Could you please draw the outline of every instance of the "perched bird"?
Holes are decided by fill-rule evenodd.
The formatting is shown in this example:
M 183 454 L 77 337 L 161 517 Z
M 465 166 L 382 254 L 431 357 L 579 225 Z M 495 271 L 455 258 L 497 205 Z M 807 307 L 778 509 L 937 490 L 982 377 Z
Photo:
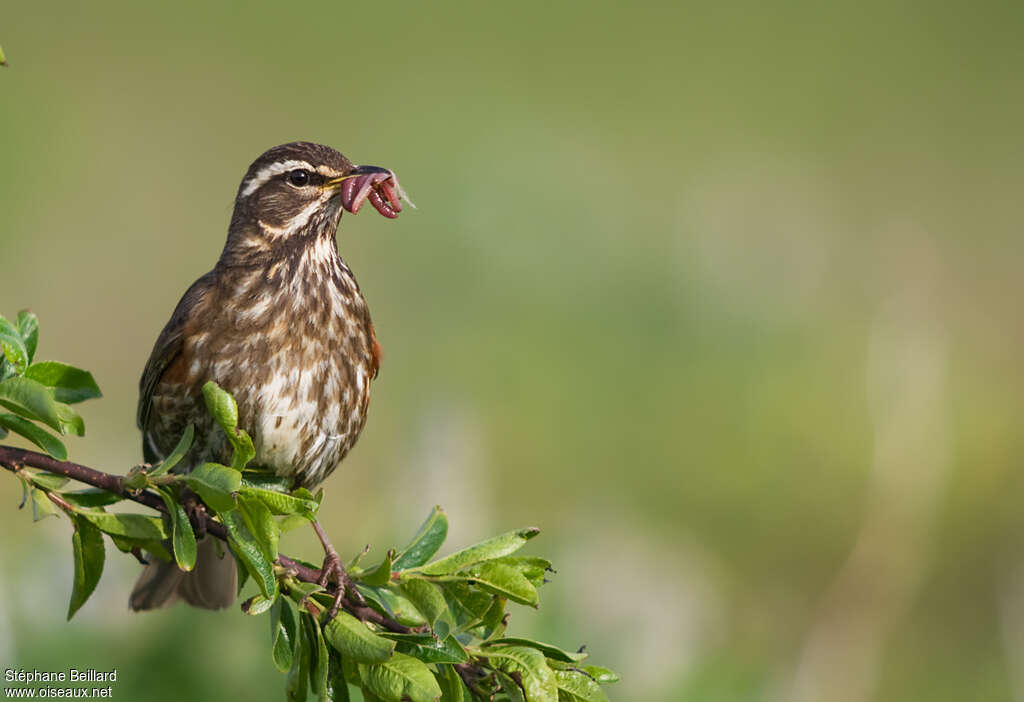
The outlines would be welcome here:
M 205 409 L 201 387 L 211 379 L 233 395 L 238 403 L 239 426 L 251 435 L 257 453 L 250 464 L 291 478 L 293 487 L 312 487 L 324 481 L 351 449 L 366 422 L 371 380 L 378 374 L 381 355 L 368 308 L 353 274 L 339 254 L 334 240 L 343 209 L 355 214 L 367 199 L 384 217 L 395 218 L 401 210 L 400 187 L 393 171 L 371 166 L 356 166 L 335 149 L 313 143 L 297 142 L 271 148 L 253 162 L 239 186 L 225 246 L 214 268 L 188 288 L 156 342 L 141 379 L 137 421 L 142 432 L 145 460 L 155 462 L 169 454 L 190 422 L 196 429 L 195 440 L 184 470 L 207 461 L 230 462 L 230 446 Z M 180 600 L 212 610 L 234 602 L 237 579 L 233 557 L 220 557 L 211 538 L 201 540 L 196 566 L 190 574 L 156 558 L 144 571 L 131 594 L 130 605 L 133 610 L 153 609 Z

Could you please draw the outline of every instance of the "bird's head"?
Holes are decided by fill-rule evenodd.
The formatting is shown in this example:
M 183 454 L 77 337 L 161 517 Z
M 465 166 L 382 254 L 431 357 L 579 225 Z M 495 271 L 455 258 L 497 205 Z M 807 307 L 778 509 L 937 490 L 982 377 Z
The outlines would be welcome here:
M 254 161 L 240 184 L 229 234 L 228 248 L 238 253 L 266 253 L 283 246 L 293 247 L 309 240 L 334 235 L 343 209 L 355 214 L 367 200 L 385 217 L 395 218 L 402 209 L 401 200 L 404 195 L 393 171 L 375 166 L 357 166 L 339 152 L 327 146 L 306 142 L 294 142 L 271 148 Z

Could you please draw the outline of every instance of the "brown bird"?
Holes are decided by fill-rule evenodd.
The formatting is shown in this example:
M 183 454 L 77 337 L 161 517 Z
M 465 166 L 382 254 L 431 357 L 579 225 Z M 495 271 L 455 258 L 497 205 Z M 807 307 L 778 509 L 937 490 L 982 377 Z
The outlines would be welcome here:
M 356 166 L 334 148 L 297 141 L 272 148 L 251 164 L 239 188 L 225 246 L 213 270 L 199 278 L 185 293 L 156 342 L 141 379 L 137 421 L 143 435 L 143 451 L 147 462 L 158 462 L 171 451 L 190 422 L 196 426 L 195 440 L 185 470 L 205 461 L 230 462 L 230 446 L 205 409 L 201 387 L 211 379 L 236 397 L 240 425 L 252 437 L 257 454 L 250 464 L 291 478 L 293 487 L 318 485 L 336 468 L 355 443 L 367 419 L 370 381 L 378 374 L 381 355 L 367 305 L 352 272 L 339 255 L 334 238 L 344 209 L 355 214 L 367 199 L 384 217 L 395 218 L 401 210 L 400 187 L 393 171 L 371 166 Z M 129 598 L 133 610 L 154 609 L 182 599 L 192 605 L 216 610 L 234 602 L 237 579 L 233 557 L 220 558 L 211 538 L 201 540 L 195 569 L 188 573 L 155 558 L 142 574 Z M 329 556 L 332 552 L 318 528 Z

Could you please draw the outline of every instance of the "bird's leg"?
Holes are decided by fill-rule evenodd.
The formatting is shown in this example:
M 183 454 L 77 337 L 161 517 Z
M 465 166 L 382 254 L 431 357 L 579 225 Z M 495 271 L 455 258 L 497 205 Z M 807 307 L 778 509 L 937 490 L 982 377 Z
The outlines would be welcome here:
M 321 586 L 326 587 L 333 573 L 337 582 L 337 589 L 334 595 L 334 601 L 328 613 L 328 621 L 334 618 L 339 610 L 347 588 L 361 604 L 365 604 L 364 599 L 355 587 L 345 570 L 338 554 L 328 539 L 318 520 L 313 520 L 312 524 L 325 552 L 325 556 L 317 584 Z

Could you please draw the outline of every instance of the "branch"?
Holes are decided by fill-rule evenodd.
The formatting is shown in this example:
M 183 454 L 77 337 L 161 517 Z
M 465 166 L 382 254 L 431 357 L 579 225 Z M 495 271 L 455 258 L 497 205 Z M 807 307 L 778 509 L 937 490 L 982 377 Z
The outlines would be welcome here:
M 151 508 L 166 515 L 168 510 L 160 496 L 144 490 L 129 490 L 124 488 L 122 476 L 103 472 L 68 461 L 60 461 L 38 452 L 0 445 L 0 465 L 16 474 L 24 465 L 57 474 L 90 485 Z M 411 633 L 415 630 L 383 615 L 370 607 L 355 602 L 344 596 L 341 600 L 341 608 L 363 621 L 369 621 L 389 631 L 397 633 Z M 276 562 L 302 582 L 317 583 L 321 578 L 322 570 L 310 567 L 280 553 Z M 210 520 L 204 515 L 200 517 L 191 514 L 192 526 L 200 532 L 205 527 L 205 532 L 227 543 L 227 531 L 222 524 Z M 330 581 L 325 589 L 333 595 L 340 586 Z
M 448 533 L 448 517 L 436 505 L 404 549 L 390 549 L 381 562 L 363 568 L 356 557 L 347 574 L 315 518 L 322 500 L 303 487 L 287 492 L 268 475 L 243 473 L 257 453 L 251 437 L 239 424 L 238 406 L 231 394 L 210 380 L 201 388 L 207 410 L 232 449 L 228 463 L 201 463 L 186 474 L 173 471 L 194 445 L 196 427 L 189 423 L 174 448 L 156 467 L 138 466 L 122 477 L 65 460 L 68 452 L 58 435 L 84 435 L 84 418 L 70 405 L 102 395 L 90 372 L 56 361 L 34 361 L 39 327 L 37 317 L 25 309 L 11 322 L 0 315 L 0 406 L 14 413 L 0 412 L 0 439 L 11 430 L 42 448 L 45 453 L 0 445 L 0 465 L 19 477 L 32 497 L 35 517 L 63 510 L 73 522 L 75 573 L 68 609 L 69 620 L 90 597 L 102 576 L 107 534 L 117 547 L 142 559 L 142 549 L 161 552 L 161 538 L 179 568 L 191 568 L 198 557 L 196 535 L 226 541 L 240 565 L 258 584 L 261 592 L 241 605 L 249 615 L 270 612 L 275 667 L 288 671 L 287 699 L 326 698 L 348 699 L 349 685 L 361 690 L 367 700 L 492 700 L 608 702 L 599 685 L 617 681 L 617 674 L 599 666 L 580 666 L 588 654 L 521 637 L 506 636 L 509 603 L 539 607 L 538 588 L 545 583 L 552 563 L 542 557 L 513 555 L 540 531 L 532 526 L 504 532 L 436 559 Z M 322 568 L 277 553 L 282 523 L 274 515 L 300 516 L 311 520 L 325 550 Z M 147 506 L 159 516 L 107 512 L 103 506 L 124 500 Z M 94 487 L 95 491 L 64 490 L 67 480 Z M 341 608 L 349 615 L 334 618 Z

